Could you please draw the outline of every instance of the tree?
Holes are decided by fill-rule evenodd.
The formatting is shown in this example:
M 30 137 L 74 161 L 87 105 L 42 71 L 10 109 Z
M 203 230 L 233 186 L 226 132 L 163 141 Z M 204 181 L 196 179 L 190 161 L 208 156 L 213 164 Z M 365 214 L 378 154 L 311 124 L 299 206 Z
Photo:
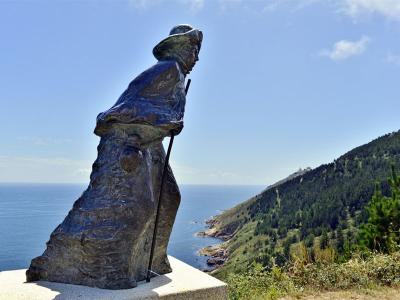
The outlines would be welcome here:
M 361 246 L 364 247 L 381 252 L 390 253 L 396 250 L 400 243 L 400 176 L 397 176 L 394 166 L 392 166 L 392 176 L 388 180 L 391 193 L 391 197 L 384 196 L 381 191 L 379 184 L 376 184 L 374 194 L 366 209 L 368 213 L 368 220 L 366 224 L 362 225 L 360 230 L 359 239 Z
M 275 264 L 279 266 L 280 267 L 284 266 L 287 262 L 288 261 L 284 254 L 281 252 L 277 252 L 275 255 Z
M 308 247 L 312 247 L 314 243 L 314 238 L 316 237 L 312 234 L 309 234 L 304 241 L 304 242 L 307 248 Z
M 285 258 L 289 260 L 290 258 L 291 243 L 291 239 L 289 238 L 288 238 L 284 241 L 283 246 L 284 248 L 283 253 L 285 257 Z
M 338 229 L 337 234 L 337 241 L 336 245 L 338 253 L 342 254 L 341 253 L 343 252 L 345 243 L 345 238 L 342 230 L 340 229 Z
M 323 249 L 327 248 L 329 242 L 328 233 L 327 235 L 327 231 L 328 230 L 324 229 L 321 236 L 320 241 L 320 248 Z

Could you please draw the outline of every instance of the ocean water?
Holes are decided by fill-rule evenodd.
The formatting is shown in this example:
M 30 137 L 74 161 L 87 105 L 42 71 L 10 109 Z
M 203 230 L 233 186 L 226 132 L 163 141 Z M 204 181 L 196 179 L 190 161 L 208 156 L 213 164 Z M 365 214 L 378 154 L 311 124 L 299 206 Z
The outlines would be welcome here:
M 41 255 L 49 238 L 50 234 L 63 219 L 71 208 L 73 203 L 85 189 L 86 185 L 70 184 L 0 184 L 0 271 L 27 268 L 32 258 Z M 220 243 L 218 239 L 206 237 L 197 237 L 195 233 L 205 229 L 205 220 L 249 198 L 262 190 L 264 186 L 219 186 L 197 185 L 180 185 L 182 198 L 168 248 L 168 253 L 185 262 L 201 270 L 206 268 L 206 257 L 197 256 L 197 251 L 203 247 Z

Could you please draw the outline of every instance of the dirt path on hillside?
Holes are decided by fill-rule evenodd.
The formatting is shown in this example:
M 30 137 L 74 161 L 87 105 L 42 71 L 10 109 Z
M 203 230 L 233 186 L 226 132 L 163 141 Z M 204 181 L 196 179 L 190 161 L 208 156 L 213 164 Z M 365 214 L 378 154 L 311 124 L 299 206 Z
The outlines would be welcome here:
M 400 288 L 380 288 L 372 290 L 351 290 L 347 291 L 327 292 L 322 293 L 318 294 L 313 294 L 306 296 L 301 296 L 297 297 L 293 296 L 281 298 L 281 300 L 299 300 L 297 299 L 306 300 L 367 300 L 377 300 L 375 299 L 384 300 L 400 300 Z

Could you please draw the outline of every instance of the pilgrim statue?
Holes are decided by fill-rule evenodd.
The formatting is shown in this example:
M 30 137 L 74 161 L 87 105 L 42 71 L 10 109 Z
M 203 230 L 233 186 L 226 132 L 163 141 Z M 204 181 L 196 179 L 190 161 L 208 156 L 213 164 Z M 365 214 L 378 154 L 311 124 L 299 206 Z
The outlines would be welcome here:
M 136 287 L 138 281 L 144 280 L 147 274 L 154 227 L 165 157 L 162 141 L 165 137 L 179 134 L 182 129 L 185 104 L 185 77 L 192 69 L 198 59 L 198 55 L 202 41 L 202 32 L 189 25 L 178 25 L 173 28 L 168 36 L 154 47 L 153 53 L 158 62 L 135 78 L 111 108 L 98 115 L 94 133 L 100 137 L 97 160 L 93 163 L 89 186 L 75 203 L 63 222 L 52 233 L 42 256 L 33 259 L 26 275 L 28 282 L 41 280 L 84 285 L 108 289 L 120 289 Z M 168 165 L 161 201 L 157 235 L 155 239 L 154 255 L 152 269 L 155 273 L 164 274 L 171 271 L 166 251 L 172 228 L 180 201 L 180 193 L 172 172 Z

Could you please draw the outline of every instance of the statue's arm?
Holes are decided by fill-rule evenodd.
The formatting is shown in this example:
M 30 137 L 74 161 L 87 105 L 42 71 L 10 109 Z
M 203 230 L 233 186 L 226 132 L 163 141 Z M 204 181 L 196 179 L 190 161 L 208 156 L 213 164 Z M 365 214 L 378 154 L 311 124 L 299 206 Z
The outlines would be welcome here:
M 141 74 L 133 80 L 114 106 L 97 117 L 97 125 L 95 131 L 96 135 L 108 127 L 111 123 L 134 124 L 143 124 L 162 128 L 168 131 L 173 130 L 178 133 L 183 129 L 183 118 L 185 102 L 184 83 L 184 78 L 177 65 L 173 60 L 169 62 L 161 62 Z
M 164 71 L 159 73 L 152 81 L 152 83 L 146 86 L 138 92 L 138 95 L 152 102 L 154 110 L 155 110 L 159 117 L 160 123 L 169 131 L 174 131 L 175 135 L 179 134 L 183 128 L 183 121 L 186 99 L 184 81 L 185 79 L 178 65 L 175 61 L 165 61 L 161 63 L 168 67 Z

